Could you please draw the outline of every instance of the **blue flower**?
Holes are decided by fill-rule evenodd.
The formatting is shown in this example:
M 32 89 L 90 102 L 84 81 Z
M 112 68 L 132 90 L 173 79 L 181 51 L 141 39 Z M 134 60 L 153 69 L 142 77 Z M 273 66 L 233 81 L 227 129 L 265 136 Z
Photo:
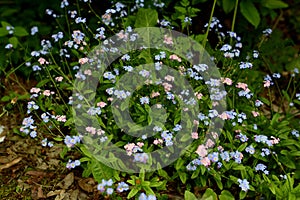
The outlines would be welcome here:
M 266 166 L 263 164 L 257 164 L 257 166 L 255 168 L 256 172 L 257 171 L 261 170 L 262 171 L 266 169 Z
M 263 33 L 266 37 L 267 36 L 271 35 L 272 31 L 272 29 L 268 28 L 264 30 L 263 29 Z
M 33 65 L 35 66 L 32 66 L 33 71 L 40 71 L 42 69 L 37 65 Z
M 124 70 L 128 71 L 129 72 L 133 71 L 133 67 L 131 66 L 123 66 Z
M 255 106 L 258 107 L 259 107 L 264 104 L 259 100 L 256 100 L 255 102 Z
M 5 47 L 5 49 L 9 49 L 13 48 L 13 45 L 9 43 L 9 45 L 8 43 Z
M 221 159 L 224 161 L 228 162 L 230 159 L 229 152 L 227 151 L 223 151 L 225 152 L 221 152 L 220 155 Z
M 261 156 L 263 156 L 263 157 L 267 155 L 270 155 L 270 150 L 266 148 L 262 148 Z
M 78 160 L 74 160 L 76 161 L 69 160 L 67 164 L 66 163 L 66 168 L 71 169 L 71 168 L 75 168 L 76 166 L 80 166 L 80 161 Z
M 30 134 L 31 137 L 34 138 L 37 136 L 37 132 L 35 131 L 31 131 Z
M 129 190 L 129 185 L 124 182 L 120 182 L 119 184 L 118 182 L 117 191 L 120 192 L 121 192 Z
M 291 132 L 292 135 L 298 138 L 299 136 L 299 131 L 295 129 L 294 128 Z
M 268 172 L 270 171 L 266 170 L 267 166 L 263 164 L 257 164 L 257 166 L 255 168 L 256 171 L 262 171 L 267 175 L 270 173 Z
M 184 20 L 185 23 L 191 24 L 192 23 L 192 19 L 189 17 L 185 17 Z
M 151 195 L 151 194 L 147 196 L 145 193 L 141 193 L 138 199 L 139 200 L 156 200 L 156 196 L 155 195 Z
M 140 102 L 143 106 L 143 104 L 149 104 L 149 97 L 142 97 L 140 98 Z
M 248 153 L 253 154 L 255 153 L 255 150 L 253 146 L 251 144 L 250 146 L 246 147 L 245 151 Z
M 176 124 L 174 128 L 173 127 L 173 131 L 179 131 L 183 128 L 182 127 L 180 124 Z
M 147 163 L 147 162 L 149 158 L 149 157 L 147 153 L 137 153 L 135 154 L 134 155 L 134 162 L 136 162 Z
M 246 62 L 241 62 L 239 66 L 240 66 L 240 69 L 243 69 L 252 68 L 253 64 L 252 66 L 252 63 Z
M 241 132 L 239 135 L 236 136 L 240 139 L 241 142 L 245 142 L 248 141 L 248 137 L 247 136 L 242 134 Z
M 113 193 L 114 189 L 112 188 L 107 188 L 106 192 L 109 196 L 110 195 Z
M 247 191 L 249 188 L 250 190 L 249 183 L 246 179 L 240 180 L 242 179 L 238 179 L 239 186 L 243 191 Z
M 208 154 L 208 159 L 212 161 L 213 162 L 218 162 L 219 158 L 218 156 L 219 156 L 218 152 L 215 152 Z
M 47 146 L 47 138 L 46 138 L 42 140 L 41 143 L 42 146 L 45 147 Z
M 232 46 L 228 44 L 225 44 L 225 46 L 224 44 L 220 50 L 223 51 L 228 51 L 232 49 Z

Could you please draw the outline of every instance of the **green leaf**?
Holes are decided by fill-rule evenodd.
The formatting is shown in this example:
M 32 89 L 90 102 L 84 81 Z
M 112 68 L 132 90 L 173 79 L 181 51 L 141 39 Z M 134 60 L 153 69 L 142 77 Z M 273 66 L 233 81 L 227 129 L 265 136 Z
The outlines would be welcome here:
M 241 1 L 240 6 L 240 10 L 242 14 L 256 29 L 260 22 L 260 17 L 259 13 L 257 9 L 253 3 L 254 2 L 252 2 L 248 0 L 243 0 L 245 1 Z
M 194 194 L 189 191 L 186 190 L 184 194 L 184 199 L 187 200 L 197 200 L 197 198 Z
M 183 184 L 185 184 L 187 179 L 187 174 L 185 173 L 186 172 L 178 171 L 178 176 L 179 174 L 180 180 L 181 180 Z
M 17 47 L 19 42 L 17 38 L 16 37 L 13 37 L 9 38 L 9 43 L 13 45 L 13 48 L 16 48 Z
M 267 99 L 263 97 L 260 97 L 260 100 L 267 105 L 270 106 L 270 101 Z
M 235 199 L 233 195 L 228 191 L 227 190 L 223 190 L 219 196 L 219 200 L 234 200 Z
M 288 156 L 280 156 L 279 159 L 280 162 L 284 165 L 291 169 L 296 169 L 296 166 L 293 160 L 294 159 Z
M 262 6 L 266 7 L 267 8 L 272 9 L 287 8 L 288 6 L 288 4 L 280 0 L 265 0 L 262 2 Z
M 173 7 L 175 8 L 175 10 L 183 14 L 187 13 L 186 12 L 186 9 L 183 7 L 177 6 Z
M 235 1 L 231 0 L 222 0 L 222 6 L 225 13 L 229 13 L 230 12 L 234 9 L 235 5 Z
M 2 27 L 0 29 L 0 37 L 2 37 L 8 35 L 8 30 L 7 32 L 6 28 Z
M 20 37 L 29 35 L 27 31 L 25 31 L 27 30 L 22 27 L 18 26 L 14 28 L 14 34 L 15 36 L 19 36 Z
M 20 10 L 18 9 L 13 8 L 15 9 L 7 9 L 6 7 L 6 9 L 2 11 L 1 16 L 1 17 L 12 16 L 13 14 L 18 12 Z
M 135 196 L 139 191 L 140 190 L 136 188 L 132 188 L 127 197 L 129 199 Z
M 140 8 L 137 13 L 136 21 L 135 22 L 135 26 L 136 28 L 145 27 L 152 27 L 156 25 L 157 23 L 158 18 L 158 14 L 156 10 L 150 9 Z
M 217 200 L 217 195 L 212 189 L 208 188 L 208 190 L 207 188 L 201 199 L 206 200 Z
M 183 166 L 185 161 L 181 158 L 179 158 L 176 162 L 175 168 L 177 171 L 183 167 L 181 166 Z
M 37 88 L 38 86 L 38 88 L 43 86 L 51 80 L 49 79 L 45 79 L 41 81 L 36 85 Z
M 12 99 L 8 96 L 3 96 L 1 99 L 2 102 L 7 102 L 11 100 Z
M 239 199 L 244 199 L 246 196 L 247 192 L 243 191 L 240 191 L 239 195 Z
M 241 152 L 247 147 L 248 143 L 246 142 L 242 144 L 237 150 L 240 152 Z

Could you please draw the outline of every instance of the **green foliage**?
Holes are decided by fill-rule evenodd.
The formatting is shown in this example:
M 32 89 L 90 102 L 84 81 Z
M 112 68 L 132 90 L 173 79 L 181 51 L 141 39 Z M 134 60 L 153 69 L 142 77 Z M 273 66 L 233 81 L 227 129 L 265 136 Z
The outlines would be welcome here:
M 260 16 L 258 11 L 255 6 L 251 0 L 242 0 L 240 4 L 240 10 L 242 14 L 256 29 L 259 24 L 260 22 Z
M 145 27 L 151 27 L 156 25 L 157 23 L 158 18 L 158 14 L 156 10 L 150 9 L 145 9 L 143 8 L 138 10 L 136 17 L 135 26 L 136 28 Z

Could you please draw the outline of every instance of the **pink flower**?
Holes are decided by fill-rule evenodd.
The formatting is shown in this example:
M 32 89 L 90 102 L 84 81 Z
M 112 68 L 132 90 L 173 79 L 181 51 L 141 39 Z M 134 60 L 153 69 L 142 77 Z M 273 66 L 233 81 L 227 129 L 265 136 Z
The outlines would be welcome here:
M 160 104 L 156 104 L 157 109 L 158 108 L 162 108 L 162 105 Z
M 210 159 L 209 161 L 208 157 L 204 157 L 206 158 L 203 158 L 200 162 L 206 167 L 210 165 Z
M 102 108 L 106 106 L 107 104 L 104 102 L 98 102 L 97 105 L 98 107 Z
M 114 98 L 110 97 L 106 100 L 111 101 L 113 101 L 113 99 Z
M 229 115 L 225 112 L 223 112 L 220 116 L 219 114 L 219 118 L 223 119 L 221 120 L 225 120 L 229 119 Z
M 49 90 L 45 90 L 43 93 L 43 95 L 47 96 L 51 96 L 49 95 L 53 94 L 55 93 Z
M 185 67 L 183 66 L 179 66 L 179 72 L 182 76 L 184 72 L 185 71 Z
M 236 86 L 237 88 L 241 88 L 246 91 L 246 90 L 248 87 L 249 86 L 245 83 L 243 83 L 239 82 Z
M 41 65 L 45 64 L 49 64 L 45 59 L 41 57 L 41 58 L 38 59 L 38 61 Z
M 100 129 L 97 130 L 97 135 L 102 135 L 106 132 L 104 130 Z
M 271 143 L 274 144 L 278 144 L 280 140 L 279 138 L 276 138 L 273 136 L 270 137 L 274 140 L 271 140 Z
M 86 75 L 90 75 L 91 77 L 92 73 L 91 70 L 87 69 L 89 70 L 85 70 L 84 73 Z
M 158 92 L 152 92 L 150 96 L 152 98 L 159 96 L 161 94 Z
M 169 75 L 167 75 L 167 77 L 166 75 L 164 79 L 171 82 L 172 81 L 173 82 L 174 81 L 174 77 Z
M 201 157 L 205 157 L 207 154 L 208 153 L 204 145 L 202 144 L 200 145 L 199 145 L 196 151 L 197 154 Z
M 117 35 L 119 39 L 125 39 L 123 38 L 127 39 L 128 35 L 123 33 L 125 32 L 122 30 L 120 32 L 115 35 Z
M 198 137 L 199 137 L 197 132 L 192 132 L 192 134 L 191 134 L 193 139 L 198 139 Z
M 188 108 L 183 108 L 183 112 L 184 110 L 185 112 L 189 110 Z
M 79 63 L 82 65 L 88 62 L 88 58 L 84 57 L 86 58 L 81 58 L 79 59 Z
M 34 88 L 36 87 L 32 88 L 31 87 L 30 93 L 36 93 L 36 94 L 40 92 L 40 88 Z
M 268 79 L 267 81 L 264 81 L 264 87 L 270 87 L 271 83 Z
M 96 134 L 96 128 L 92 127 L 86 127 L 86 131 L 94 135 Z
M 62 122 L 66 122 L 66 116 L 64 115 L 58 115 L 55 117 L 57 121 Z
M 206 148 L 210 148 L 214 146 L 216 144 L 210 139 L 209 138 L 206 142 L 205 146 Z
M 161 139 L 155 139 L 153 142 L 153 144 L 158 145 L 158 144 L 162 144 L 163 142 L 163 140 Z
M 177 60 L 179 62 L 183 61 L 181 60 L 182 59 L 177 56 L 177 55 L 173 54 L 169 56 L 169 59 L 173 60 Z
M 144 146 L 144 143 L 142 142 L 137 142 L 137 144 L 140 148 Z
M 57 77 L 55 77 L 55 79 L 57 82 L 61 82 L 63 79 L 63 77 L 61 76 Z
M 167 44 L 171 44 L 169 45 L 173 44 L 172 37 L 168 37 L 167 35 L 164 35 L 164 42 L 163 43 Z
M 224 80 L 223 78 L 223 83 L 227 84 L 228 85 L 232 85 L 232 80 L 229 78 L 225 78 Z
M 193 124 L 197 126 L 198 124 L 199 126 L 199 121 L 197 120 L 195 120 L 194 119 Z
M 164 87 L 164 89 L 166 92 L 171 90 L 172 89 L 172 85 L 166 82 L 162 83 L 162 84 Z
M 204 94 L 196 92 L 195 95 L 196 96 L 198 100 L 202 99 L 203 95 Z
M 252 115 L 255 117 L 259 116 L 259 112 L 253 111 L 252 110 Z

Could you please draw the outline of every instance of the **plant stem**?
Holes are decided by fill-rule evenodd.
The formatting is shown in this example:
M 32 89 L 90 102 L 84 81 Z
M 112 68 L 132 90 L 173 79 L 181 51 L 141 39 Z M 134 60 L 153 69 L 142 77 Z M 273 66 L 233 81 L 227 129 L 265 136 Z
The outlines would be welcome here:
M 236 19 L 237 11 L 238 4 L 238 0 L 236 0 L 235 5 L 234 13 L 232 22 L 231 31 L 232 32 L 234 32 L 235 23 Z
M 209 31 L 210 27 L 210 26 L 212 19 L 214 13 L 215 7 L 217 0 L 214 0 L 213 7 L 212 8 L 210 17 L 207 29 L 205 35 L 204 39 L 202 43 L 203 49 L 205 49 L 206 44 Z
M 232 21 L 231 32 L 234 32 L 236 17 L 237 14 L 238 0 L 236 0 L 235 5 L 234 13 Z M 232 46 L 232 37 L 230 37 L 230 43 Z

